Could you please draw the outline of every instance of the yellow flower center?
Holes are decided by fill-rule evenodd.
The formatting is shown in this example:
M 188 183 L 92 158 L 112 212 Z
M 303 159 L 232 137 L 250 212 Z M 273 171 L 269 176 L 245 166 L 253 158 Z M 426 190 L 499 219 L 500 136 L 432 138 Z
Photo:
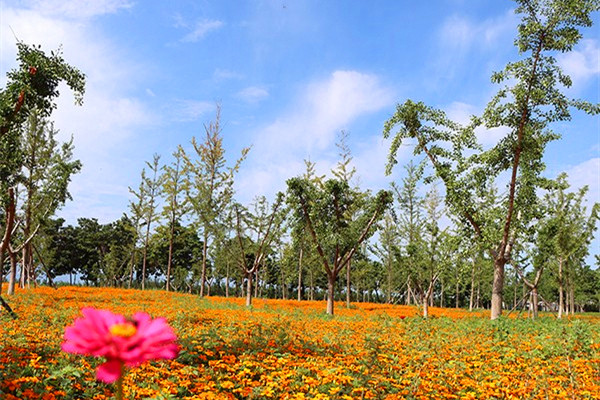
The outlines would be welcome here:
M 128 338 L 132 336 L 137 332 L 137 328 L 132 324 L 128 323 L 119 323 L 121 324 L 116 324 L 110 327 L 109 331 L 113 336 L 117 336 L 125 338 Z

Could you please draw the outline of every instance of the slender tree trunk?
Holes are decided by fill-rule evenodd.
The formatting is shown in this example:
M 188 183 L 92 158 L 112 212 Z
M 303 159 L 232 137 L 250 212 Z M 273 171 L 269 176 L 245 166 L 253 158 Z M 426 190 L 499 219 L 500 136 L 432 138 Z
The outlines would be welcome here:
M 479 275 L 477 283 L 476 298 L 475 307 L 477 308 L 481 308 L 480 296 L 481 288 L 480 276 Z
M 0 242 L 0 294 L 2 289 L 2 282 L 4 274 L 3 267 L 4 269 L 4 262 L 6 253 L 10 251 L 10 243 L 13 227 L 15 220 L 16 205 L 15 202 L 14 188 L 10 187 L 8 190 L 8 204 L 5 211 L 6 219 L 5 226 L 4 224 L 5 231 L 1 241 Z
M 254 297 L 257 298 L 258 296 L 258 291 L 260 283 L 259 276 L 259 268 L 257 267 L 255 271 L 254 288 Z
M 134 271 L 135 261 L 135 255 L 136 251 L 135 244 L 135 240 L 134 242 L 131 255 L 131 264 L 129 280 L 128 284 L 128 288 L 131 288 L 132 284 Z
M 205 291 L 206 274 L 207 258 L 207 249 L 208 233 L 206 230 L 206 226 L 203 233 L 203 248 L 202 252 L 203 258 L 202 263 L 201 280 L 200 293 L 200 297 L 204 297 Z
M 387 285 L 386 302 L 387 304 L 391 304 L 392 300 L 392 265 L 391 261 L 387 258 Z
M 407 286 L 405 303 L 406 305 L 410 305 L 411 303 L 411 298 L 412 294 L 410 282 L 410 278 L 408 278 L 407 281 Z
M 230 281 L 229 277 L 230 269 L 229 260 L 227 260 L 226 265 L 226 273 L 225 292 L 225 297 L 228 298 L 229 296 L 229 285 L 230 285 L 229 281 Z
M 564 309 L 564 297 L 563 274 L 563 259 L 559 257 L 558 262 L 558 276 L 559 292 L 558 319 L 562 318 L 563 313 Z
M 351 293 L 351 278 L 350 274 L 351 268 L 351 260 L 348 260 L 347 266 L 346 269 L 346 307 L 350 309 L 351 301 L 350 295 Z
M 469 311 L 472 311 L 474 307 L 475 284 L 475 267 L 476 263 L 475 262 L 475 258 L 473 258 L 472 263 L 471 285 L 470 289 L 469 306 Z
M 283 300 L 287 300 L 288 298 L 288 292 L 287 288 L 286 281 L 285 273 L 283 268 L 281 268 L 281 278 L 282 296 Z
M 299 254 L 298 271 L 298 277 L 297 296 L 297 300 L 300 301 L 302 300 L 302 266 L 303 250 L 301 246 Z
M 166 291 L 170 291 L 170 282 L 172 263 L 173 252 L 174 232 L 174 216 L 171 220 L 169 243 L 168 260 L 166 278 Z
M 537 286 L 535 286 L 531 289 L 532 313 L 532 319 L 537 319 L 538 315 L 538 291 Z
M 335 283 L 335 279 L 336 277 L 332 274 L 327 274 L 328 281 L 327 294 L 327 314 L 332 315 L 334 315 L 334 297 Z
M 310 293 L 309 293 L 311 302 L 312 300 L 313 302 L 315 298 L 314 295 L 315 290 L 314 283 L 314 278 L 312 269 L 309 270 L 310 288 Z
M 574 288 L 574 284 L 573 279 L 570 279 L 570 291 L 569 289 L 570 295 L 570 310 L 571 314 L 575 314 L 575 301 Z
M 15 291 L 16 276 L 17 264 L 17 258 L 15 253 L 9 251 L 9 255 L 11 267 L 9 279 L 9 284 L 8 288 L 7 295 L 14 295 Z
M 142 273 L 141 288 L 143 290 L 145 290 L 146 270 L 147 254 L 148 245 L 149 241 L 150 227 L 150 222 L 151 218 L 150 218 L 147 224 L 147 226 L 144 244 L 143 255 Z
M 515 282 L 513 290 L 513 306 L 516 310 L 517 307 L 517 303 L 518 302 L 517 295 L 517 291 L 518 287 L 517 282 Z
M 246 306 L 249 307 L 252 305 L 252 286 L 253 272 L 249 272 L 251 273 L 247 273 L 247 278 L 246 297 Z
M 455 303 L 455 308 L 459 308 L 460 306 L 460 287 L 459 282 L 457 279 L 456 285 L 456 289 L 455 296 L 456 294 Z
M 505 268 L 505 260 L 499 256 L 494 262 L 494 274 L 492 288 L 491 311 L 491 319 L 496 319 L 502 315 L 503 303 L 504 272 Z
M 4 269 L 5 253 L 0 248 L 0 295 L 2 292 L 2 285 L 4 277 Z

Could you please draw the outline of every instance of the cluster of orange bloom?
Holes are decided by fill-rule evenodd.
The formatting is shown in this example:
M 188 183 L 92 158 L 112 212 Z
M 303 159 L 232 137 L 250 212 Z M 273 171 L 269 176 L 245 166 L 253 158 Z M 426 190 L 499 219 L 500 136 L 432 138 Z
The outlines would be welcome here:
M 600 318 L 587 315 L 585 320 L 556 321 L 550 316 L 534 322 L 519 318 L 490 322 L 487 313 L 453 309 L 431 309 L 431 319 L 423 320 L 415 307 L 364 303 L 356 303 L 348 310 L 340 303 L 333 318 L 324 314 L 325 303 L 312 301 L 255 300 L 253 309 L 245 309 L 243 298 L 200 298 L 193 295 L 120 289 L 67 287 L 56 289 L 43 287 L 19 292 L 10 301 L 20 319 L 12 320 L 3 311 L 0 326 L 0 399 L 109 399 L 114 395 L 112 386 L 96 381 L 94 370 L 103 360 L 78 356 L 60 352 L 65 327 L 73 323 L 83 307 L 94 307 L 129 316 L 141 310 L 155 317 L 165 317 L 178 336 L 179 354 L 175 360 L 152 361 L 130 369 L 124 380 L 125 398 L 134 399 L 439 399 L 600 399 Z

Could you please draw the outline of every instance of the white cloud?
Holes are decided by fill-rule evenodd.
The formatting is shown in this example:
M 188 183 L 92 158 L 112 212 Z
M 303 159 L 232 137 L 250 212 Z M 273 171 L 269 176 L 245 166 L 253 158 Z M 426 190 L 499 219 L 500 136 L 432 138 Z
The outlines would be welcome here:
M 237 93 L 236 97 L 248 103 L 256 103 L 261 101 L 265 99 L 269 96 L 269 92 L 263 87 L 252 86 L 244 89 Z
M 463 65 L 468 59 L 469 53 L 474 50 L 485 51 L 498 51 L 500 45 L 512 45 L 512 40 L 504 40 L 505 36 L 515 31 L 518 20 L 512 9 L 498 17 L 475 22 L 464 16 L 453 15 L 446 18 L 438 32 L 438 45 L 435 50 L 436 54 L 433 76 L 435 85 L 439 84 L 438 79 L 452 79 L 457 72 L 463 70 Z
M 504 14 L 498 17 L 484 20 L 480 22 L 474 22 L 467 18 L 462 16 L 454 15 L 446 18 L 440 30 L 439 35 L 440 40 L 445 47 L 449 50 L 456 51 L 466 51 L 469 47 L 477 45 L 486 48 L 494 48 L 501 37 L 509 32 L 513 32 L 518 20 L 512 9 Z
M 171 115 L 173 120 L 182 122 L 195 121 L 209 111 L 213 110 L 215 108 L 215 104 L 210 102 L 205 101 L 189 100 L 190 99 L 183 100 L 181 99 L 170 102 L 170 108 L 166 112 Z
M 596 157 L 583 162 L 570 168 L 565 171 L 568 176 L 568 180 L 571 186 L 571 190 L 577 190 L 587 185 L 589 190 L 586 196 L 588 203 L 588 211 L 595 202 L 600 203 L 600 158 Z
M 567 53 L 558 55 L 559 65 L 563 68 L 564 72 L 572 78 L 574 87 L 578 87 L 582 85 L 588 80 L 594 76 L 600 74 L 600 48 L 597 40 L 589 39 L 581 40 L 581 42 L 577 49 Z
M 220 81 L 234 79 L 241 79 L 245 76 L 237 72 L 228 70 L 226 69 L 218 69 L 218 68 L 214 71 L 213 75 L 213 79 L 216 81 Z
M 391 90 L 382 85 L 377 76 L 355 71 L 338 70 L 332 73 L 327 79 L 307 85 L 286 113 L 256 133 L 253 148 L 236 184 L 241 198 L 248 200 L 259 194 L 272 195 L 276 190 L 285 190 L 285 179 L 302 173 L 305 169 L 303 159 L 310 159 L 328 168 L 336 163 L 337 151 L 333 146 L 337 132 L 346 128 L 359 117 L 379 110 L 392 104 L 395 97 Z
M 469 124 L 472 115 L 481 115 L 483 110 L 473 105 L 461 102 L 452 102 L 445 110 L 448 117 L 452 120 L 464 126 Z M 500 127 L 488 129 L 482 126 L 475 129 L 475 134 L 479 143 L 485 148 L 488 148 L 498 143 L 498 141 L 508 134 L 510 128 L 506 127 Z
M 191 31 L 187 34 L 180 40 L 183 42 L 196 42 L 203 38 L 205 35 L 211 31 L 217 30 L 225 24 L 221 21 L 217 20 L 209 20 L 205 19 L 197 21 L 191 28 Z M 187 26 L 185 25 L 180 25 L 184 22 L 178 21 L 179 26 Z
M 97 29 L 90 17 L 115 12 L 130 4 L 122 1 L 57 2 L 28 2 L 30 8 L 24 9 L 3 5 L 0 32 L 0 69 L 5 72 L 15 66 L 16 46 L 10 26 L 21 41 L 31 44 L 40 44 L 45 51 L 55 50 L 62 45 L 64 60 L 86 73 L 86 90 L 83 107 L 74 106 L 71 92 L 63 84 L 59 87 L 61 95 L 57 101 L 58 107 L 51 117 L 64 140 L 73 134 L 75 147 L 74 157 L 81 160 L 83 164 L 82 172 L 74 178 L 70 189 L 74 198 L 60 214 L 72 223 L 78 216 L 118 217 L 125 210 L 127 185 L 131 182 L 126 167 L 136 149 L 129 147 L 139 129 L 158 122 L 155 116 L 140 99 L 126 93 L 140 80 L 139 67 Z M 48 8 L 55 3 L 57 8 Z
M 24 2 L 28 7 L 44 15 L 51 16 L 64 17 L 76 19 L 84 19 L 106 14 L 115 13 L 122 9 L 132 8 L 133 4 L 130 0 L 31 0 Z

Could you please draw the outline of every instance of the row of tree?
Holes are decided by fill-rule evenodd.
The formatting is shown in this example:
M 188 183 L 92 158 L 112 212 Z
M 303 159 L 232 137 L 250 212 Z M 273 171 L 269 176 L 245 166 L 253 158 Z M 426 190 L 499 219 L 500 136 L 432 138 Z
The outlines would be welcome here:
M 49 86 L 63 80 L 81 94 L 83 76 L 54 55 L 48 59 L 40 50 L 19 45 L 20 68 L 9 75 L 9 85 L 2 93 L 2 150 L 7 157 L 2 165 L 4 238 L 0 250 L 0 269 L 6 252 L 10 258 L 9 293 L 17 281 L 26 286 L 43 272 L 49 282 L 63 274 L 90 284 L 147 288 L 147 285 L 207 294 L 245 295 L 249 306 L 253 296 L 327 298 L 327 312 L 333 315 L 334 299 L 345 296 L 348 305 L 352 299 L 420 304 L 426 317 L 432 304 L 491 308 L 491 318 L 497 318 L 505 308 L 529 307 L 535 317 L 540 305 L 559 314 L 600 306 L 600 276 L 585 263 L 598 218 L 599 204 L 587 210 L 584 203 L 586 188 L 570 192 L 565 174 L 553 180 L 542 176 L 545 144 L 560 137 L 548 129 L 553 122 L 569 120 L 571 107 L 596 115 L 600 106 L 567 98 L 563 92 L 572 82 L 558 67 L 552 53 L 570 51 L 581 37 L 579 27 L 591 26 L 590 14 L 600 8 L 599 0 L 571 0 L 567 8 L 563 0 L 517 0 L 517 11 L 522 17 L 516 44 L 525 57 L 492 76 L 493 83 L 506 82 L 481 115 L 473 117 L 466 127 L 449 119 L 443 111 L 409 100 L 398 106 L 394 115 L 385 123 L 384 137 L 392 139 L 387 172 L 397 163 L 396 152 L 407 139 L 414 145 L 416 161 L 408 163 L 403 181 L 375 195 L 357 186 L 345 132 L 339 138 L 340 160 L 329 178 L 315 175 L 315 165 L 307 160 L 305 174 L 288 180 L 286 193 L 280 193 L 271 205 L 263 196 L 247 207 L 236 202 L 232 183 L 249 150 L 245 148 L 235 162 L 227 162 L 223 146 L 219 109 L 200 140 L 193 137 L 189 151 L 180 145 L 169 163 L 161 166 L 159 154 L 143 169 L 127 213 L 117 221 L 104 225 L 93 219 L 80 219 L 74 228 L 50 217 L 68 197 L 67 185 L 71 175 L 80 169 L 79 162 L 71 160 L 72 144 L 58 145 L 48 117 L 54 103 L 23 102 L 24 93 L 35 92 L 42 70 Z M 475 131 L 503 126 L 510 132 L 489 150 L 478 145 Z M 56 86 L 50 86 L 49 99 L 57 95 Z M 338 282 L 345 272 L 345 285 Z

